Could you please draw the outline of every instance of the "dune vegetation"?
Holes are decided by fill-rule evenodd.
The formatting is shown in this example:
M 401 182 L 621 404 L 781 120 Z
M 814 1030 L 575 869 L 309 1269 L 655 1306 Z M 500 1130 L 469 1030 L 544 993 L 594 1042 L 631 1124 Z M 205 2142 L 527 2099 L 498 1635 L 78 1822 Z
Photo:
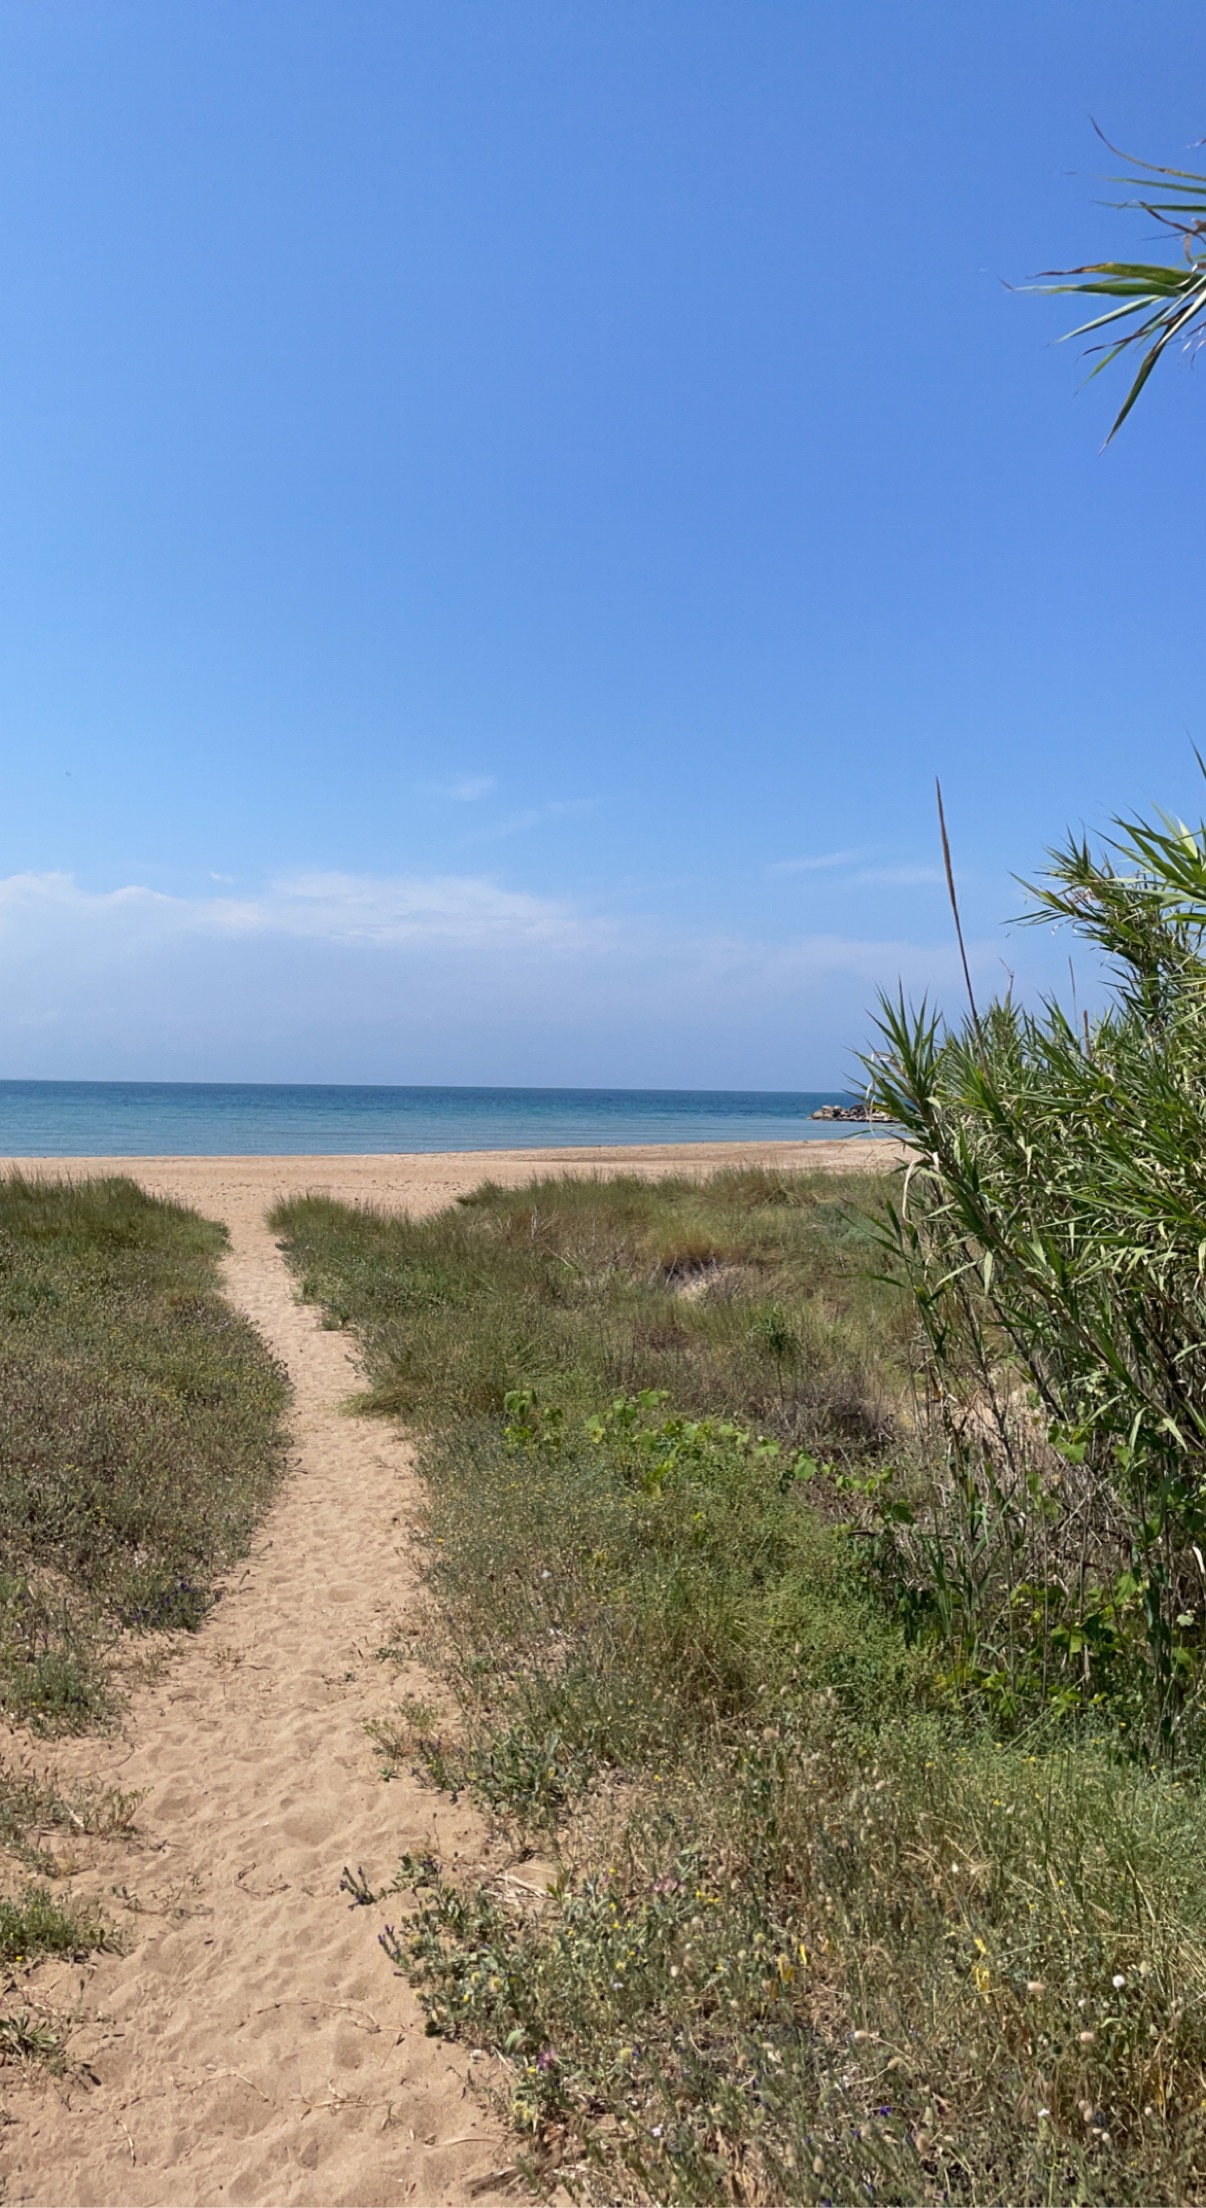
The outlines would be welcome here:
M 166 1631 L 197 1626 L 212 1601 L 216 1576 L 242 1551 L 282 1469 L 286 1382 L 250 1324 L 220 1298 L 217 1273 L 226 1233 L 181 1205 L 154 1199 L 125 1177 L 66 1182 L 38 1181 L 12 1173 L 0 1180 L 0 1709 L 19 1747 L 22 1732 L 45 1736 L 103 1726 L 118 1709 L 132 1668 L 143 1667 Z M 54 1833 L 111 1833 L 127 1822 L 131 1805 L 111 1790 L 38 1778 L 21 1754 L 0 1772 L 0 1847 L 14 1892 L 0 1902 L 0 1959 L 11 1962 L 94 1947 L 105 1936 L 99 1917 L 52 1896 L 44 1881 L 58 1870 L 50 1839 Z
M 0 1696 L 10 1714 L 44 1729 L 76 1728 L 104 1715 L 111 1704 L 122 1635 L 196 1625 L 210 1604 L 214 1576 L 242 1550 L 280 1470 L 285 1382 L 250 1324 L 218 1296 L 216 1272 L 226 1233 L 178 1204 L 155 1199 L 124 1177 L 72 1183 L 37 1182 L 12 1175 L 0 1184 Z
M 1096 1009 L 1073 1020 L 1054 1003 L 1035 1015 L 1008 999 L 950 1029 L 898 1005 L 885 1011 L 887 1050 L 875 1065 L 879 1098 L 908 1129 L 916 1158 L 892 1215 L 892 1252 L 909 1286 L 936 1398 L 934 1479 L 919 1513 L 897 1512 L 892 1568 L 937 1615 L 959 1679 L 983 1694 L 1004 1720 L 1047 1705 L 1128 1730 L 1138 1754 L 1192 1763 L 1201 1754 L 1206 1605 L 1206 832 L 1163 820 L 1120 822 L 1104 855 L 1078 841 L 1052 854 L 1050 872 L 1033 896 L 1033 918 L 1066 922 L 1090 948 L 1109 984 Z
M 1206 2196 L 1206 1805 L 1201 1786 L 1197 1371 L 1206 1216 L 1193 1144 L 1199 928 L 1159 870 L 1205 849 L 1176 830 L 1091 879 L 1084 853 L 1047 890 L 1079 924 L 1109 929 L 1117 987 L 1088 1026 L 998 1005 L 958 1033 L 889 1009 L 873 1078 L 915 1143 L 907 1171 L 858 1177 L 751 1170 L 659 1181 L 543 1178 L 515 1191 L 491 1186 L 422 1222 L 307 1197 L 275 1214 L 304 1293 L 362 1343 L 369 1410 L 401 1418 L 420 1436 L 432 1648 L 455 1695 L 455 1723 L 407 1707 L 383 1744 L 443 1788 L 472 1790 L 512 1849 L 555 1867 L 546 1898 L 507 1881 L 466 1883 L 429 1858 L 404 1861 L 390 1954 L 418 1985 L 433 2030 L 498 2053 L 531 2170 L 595 2200 L 1186 2201 Z

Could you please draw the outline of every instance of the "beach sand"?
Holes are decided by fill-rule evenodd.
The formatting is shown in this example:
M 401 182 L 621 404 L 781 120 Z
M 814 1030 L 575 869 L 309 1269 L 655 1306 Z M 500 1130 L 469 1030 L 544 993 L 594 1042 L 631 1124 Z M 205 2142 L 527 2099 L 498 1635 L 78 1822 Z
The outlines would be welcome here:
M 414 1213 L 430 1212 L 487 1178 L 513 1185 L 547 1169 L 656 1175 L 753 1161 L 786 1169 L 883 1170 L 901 1155 L 894 1142 L 859 1140 L 392 1156 L 8 1160 L 46 1177 L 121 1172 L 229 1224 L 226 1288 L 289 1370 L 294 1389 L 290 1470 L 254 1544 L 199 1633 L 177 1637 L 159 1671 L 134 1691 L 119 1734 L 53 1744 L 36 1764 L 141 1794 L 133 1839 L 73 1843 L 69 1863 L 77 1893 L 95 1895 L 122 1933 L 123 1950 L 79 1965 L 48 1963 L 3 1998 L 8 2013 L 30 1997 L 71 2022 L 64 2075 L 8 2067 L 1 2082 L 0 2172 L 9 2204 L 186 2208 L 218 2202 L 380 2208 L 387 2203 L 513 2202 L 528 2197 L 513 2168 L 513 2145 L 469 2081 L 499 2077 L 490 2060 L 425 2034 L 417 2000 L 380 1953 L 378 1934 L 402 1904 L 352 1905 L 339 1883 L 345 1863 L 384 1887 L 407 1849 L 492 1879 L 522 1907 L 540 1871 L 511 1863 L 471 1806 L 436 1794 L 408 1774 L 385 1785 L 365 1725 L 408 1693 L 441 1697 L 416 1663 L 379 1661 L 381 1647 L 406 1645 L 419 1589 L 410 1533 L 416 1482 L 405 1438 L 340 1410 L 360 1379 L 351 1347 L 300 1303 L 263 1215 L 277 1196 L 309 1189 Z M 8 1739 L 6 1755 L 31 1760 L 30 1744 Z
M 904 1146 L 890 1139 L 856 1136 L 802 1141 L 530 1149 L 436 1153 L 286 1156 L 0 1158 L 0 1170 L 78 1176 L 105 1173 L 127 1173 L 156 1193 L 179 1198 L 238 1231 L 261 1224 L 264 1210 L 280 1197 L 306 1190 L 322 1191 L 342 1200 L 405 1210 L 419 1216 L 436 1210 L 486 1179 L 515 1186 L 539 1173 L 564 1170 L 582 1174 L 631 1172 L 650 1177 L 681 1172 L 711 1172 L 725 1166 L 757 1164 L 799 1170 L 882 1170 L 899 1161 Z

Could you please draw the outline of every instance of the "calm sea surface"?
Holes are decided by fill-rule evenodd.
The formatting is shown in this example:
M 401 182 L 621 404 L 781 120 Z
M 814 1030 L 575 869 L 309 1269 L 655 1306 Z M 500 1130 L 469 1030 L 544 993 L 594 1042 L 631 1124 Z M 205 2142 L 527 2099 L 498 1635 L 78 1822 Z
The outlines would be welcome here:
M 262 1155 L 418 1152 L 559 1146 L 778 1140 L 840 1135 L 867 1141 L 863 1132 L 810 1121 L 809 1115 L 820 1103 L 845 1101 L 837 1092 L 822 1093 L 227 1084 L 0 1081 L 0 1156 Z

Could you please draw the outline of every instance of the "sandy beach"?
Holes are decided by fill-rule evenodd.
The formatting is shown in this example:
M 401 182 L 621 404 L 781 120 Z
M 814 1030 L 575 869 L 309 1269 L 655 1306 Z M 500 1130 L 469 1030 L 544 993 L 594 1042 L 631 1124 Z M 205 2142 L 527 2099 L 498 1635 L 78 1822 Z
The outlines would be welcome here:
M 121 1933 L 122 1949 L 79 1966 L 47 1962 L 33 1976 L 34 1999 L 70 2022 L 65 2073 L 6 2071 L 0 2166 L 7 2201 L 51 2208 L 197 2208 L 214 2201 L 361 2208 L 406 2201 L 455 2204 L 527 2197 L 513 2170 L 513 2147 L 470 2082 L 490 2065 L 469 2050 L 426 2037 L 416 1999 L 383 1959 L 377 1936 L 400 1904 L 352 1905 L 339 1883 L 345 1863 L 385 1886 L 403 1850 L 430 1851 L 523 1897 L 534 1867 L 511 1865 L 474 1811 L 401 1775 L 385 1786 L 365 1725 L 408 1693 L 440 1694 L 413 1661 L 380 1661 L 382 1647 L 406 1649 L 418 1585 L 410 1534 L 415 1478 L 405 1438 L 340 1409 L 359 1379 L 352 1349 L 299 1303 L 264 1214 L 277 1195 L 314 1188 L 351 1200 L 427 1213 L 488 1177 L 515 1184 L 544 1169 L 660 1174 L 757 1161 L 784 1169 L 883 1170 L 900 1155 L 894 1142 L 831 1142 L 399 1156 L 12 1160 L 45 1176 L 119 1171 L 229 1224 L 226 1288 L 289 1370 L 294 1390 L 291 1468 L 252 1548 L 199 1633 L 179 1638 L 159 1672 L 134 1693 L 120 1733 L 53 1744 L 37 1763 L 140 1795 L 133 1839 L 73 1844 L 66 1864 L 78 1892 L 95 1895 Z
M 794 1170 L 864 1171 L 889 1169 L 903 1155 L 903 1145 L 889 1139 L 857 1136 L 803 1141 L 526 1149 L 359 1155 L 0 1158 L 0 1168 L 51 1176 L 127 1173 L 155 1193 L 182 1199 L 234 1229 L 258 1221 L 278 1198 L 305 1190 L 321 1191 L 345 1201 L 402 1209 L 421 1215 L 434 1211 L 487 1178 L 513 1186 L 541 1172 L 670 1174 L 713 1171 L 725 1166 L 754 1164 Z

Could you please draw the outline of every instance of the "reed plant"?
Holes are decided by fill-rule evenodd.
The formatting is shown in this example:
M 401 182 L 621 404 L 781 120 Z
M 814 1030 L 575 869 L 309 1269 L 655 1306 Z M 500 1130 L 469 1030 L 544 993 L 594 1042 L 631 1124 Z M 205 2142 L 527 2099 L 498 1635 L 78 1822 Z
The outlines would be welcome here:
M 917 1623 L 940 1630 L 957 1675 L 994 1695 L 1003 1719 L 1032 1710 L 1036 1697 L 1066 1709 L 1108 1711 L 1153 1753 L 1182 1750 L 1201 1728 L 1206 1598 L 1206 835 L 1160 819 L 1123 822 L 1103 853 L 1078 840 L 1052 853 L 1049 876 L 1033 891 L 1032 916 L 1065 923 L 1094 949 L 1110 980 L 1103 1009 L 1075 1020 L 1053 1002 L 1034 1014 L 1008 998 L 950 1028 L 898 1001 L 882 1010 L 883 1049 L 869 1065 L 877 1098 L 905 1127 L 915 1150 L 884 1239 L 908 1284 L 930 1356 L 929 1439 L 922 1482 L 896 1489 L 896 1519 L 880 1529 Z
M 1128 188 L 1130 196 L 1116 206 L 1141 214 L 1175 245 L 1176 257 L 1172 263 L 1100 262 L 1052 273 L 1027 288 L 1051 294 L 1067 294 L 1103 304 L 1090 320 L 1065 334 L 1068 339 L 1093 338 L 1089 353 L 1096 358 L 1089 376 L 1095 376 L 1123 357 L 1135 366 L 1132 380 L 1106 440 L 1108 444 L 1127 418 L 1158 364 L 1172 353 L 1196 353 L 1206 334 L 1206 177 L 1201 173 L 1121 156 L 1130 162 L 1129 172 L 1112 180 Z

